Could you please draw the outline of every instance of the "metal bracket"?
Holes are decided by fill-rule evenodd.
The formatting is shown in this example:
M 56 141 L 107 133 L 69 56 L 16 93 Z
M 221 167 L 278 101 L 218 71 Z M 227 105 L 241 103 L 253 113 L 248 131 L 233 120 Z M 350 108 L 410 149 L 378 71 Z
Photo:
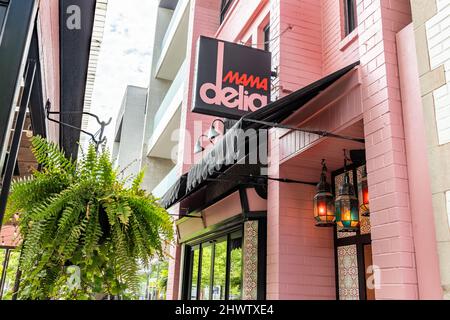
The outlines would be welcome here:
M 250 174 L 246 175 L 243 174 L 239 175 L 235 175 L 224 172 L 214 171 L 215 174 L 220 174 L 225 176 L 234 177 L 231 179 L 225 179 L 221 178 L 211 179 L 206 179 L 209 181 L 218 181 L 216 182 L 225 181 L 236 181 L 235 179 L 238 177 L 242 178 L 257 179 L 261 179 L 282 182 L 282 183 L 295 184 L 301 184 L 306 185 L 317 186 L 318 182 L 310 182 L 298 180 L 283 178 L 276 178 L 267 176 L 259 175 L 254 175 Z M 257 185 L 261 185 L 260 183 L 254 182 L 249 184 Z
M 186 217 L 190 218 L 203 219 L 201 216 L 196 216 L 187 214 L 187 215 L 171 214 L 167 214 L 170 216 L 174 217 L 178 217 L 182 218 Z
M 80 112 L 74 111 L 60 112 L 50 111 L 51 107 L 51 101 L 47 100 L 45 108 L 46 112 L 46 116 L 49 121 L 59 124 L 63 126 L 77 130 L 91 137 L 92 141 L 96 144 L 96 150 L 98 151 L 100 145 L 104 144 L 107 140 L 106 136 L 104 136 L 104 132 L 106 127 L 111 124 L 113 118 L 110 118 L 108 122 L 101 121 L 99 117 L 93 113 L 87 112 Z M 98 131 L 99 137 L 97 140 L 96 136 L 98 134 L 93 134 L 80 128 L 74 126 L 57 120 L 51 118 L 50 115 L 54 114 L 63 115 L 85 115 L 90 116 L 96 119 L 96 120 L 100 126 L 100 130 Z
M 201 213 L 201 217 L 204 229 L 205 228 L 207 227 L 206 219 L 202 211 Z

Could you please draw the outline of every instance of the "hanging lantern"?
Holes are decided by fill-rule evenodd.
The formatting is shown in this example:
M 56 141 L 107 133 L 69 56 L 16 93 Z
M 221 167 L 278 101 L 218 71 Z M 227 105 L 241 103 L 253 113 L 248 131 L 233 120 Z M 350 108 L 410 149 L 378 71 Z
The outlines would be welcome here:
M 367 172 L 366 167 L 365 165 L 362 169 L 362 176 L 361 180 L 359 184 L 359 189 L 361 193 L 361 199 L 362 203 L 360 207 L 361 209 L 361 215 L 366 217 L 370 215 L 369 200 L 368 184 L 367 177 Z
M 329 183 L 327 183 L 327 168 L 324 159 L 322 162 L 322 171 L 320 181 L 317 187 L 317 192 L 314 198 L 314 217 L 316 221 L 316 226 L 321 227 L 327 227 L 334 226 L 335 222 L 335 215 L 334 198 L 331 192 L 331 187 Z
M 350 183 L 350 179 L 348 171 L 346 170 L 347 158 L 345 156 L 345 172 L 343 184 L 339 187 L 339 194 L 335 202 L 336 212 L 336 221 L 338 228 L 340 232 L 354 232 L 358 230 L 360 225 L 359 218 L 359 204 L 358 199 L 355 194 L 354 186 Z

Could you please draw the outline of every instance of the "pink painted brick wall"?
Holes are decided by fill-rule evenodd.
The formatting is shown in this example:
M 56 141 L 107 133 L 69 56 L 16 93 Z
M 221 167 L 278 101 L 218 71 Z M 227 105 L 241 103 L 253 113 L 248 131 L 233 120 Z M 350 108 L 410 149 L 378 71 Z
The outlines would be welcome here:
M 313 204 L 311 200 L 315 193 L 315 186 L 293 185 L 270 181 L 269 186 L 268 198 L 267 279 L 267 299 L 335 299 L 335 277 L 333 236 L 332 229 L 315 227 L 313 215 Z M 296 178 L 296 172 L 302 169 L 296 167 L 280 166 L 279 162 L 280 148 L 278 135 L 280 131 L 272 131 L 269 139 L 270 143 L 271 161 L 269 168 L 270 176 Z M 309 169 L 308 174 L 313 181 L 321 172 Z
M 229 10 L 221 26 L 219 27 L 215 36 L 219 39 L 235 42 L 245 41 L 245 35 L 248 30 L 252 30 L 255 23 L 258 19 L 258 15 L 260 15 L 263 10 L 263 8 L 267 6 L 269 0 L 254 0 L 250 1 L 235 1 Z
M 359 60 L 358 39 L 358 34 L 357 30 L 345 38 L 344 32 L 343 1 L 327 0 L 322 0 L 322 13 L 323 33 L 322 37 L 323 45 L 323 74 L 325 75 L 331 73 L 352 63 Z
M 180 269 L 182 257 L 181 248 L 176 243 L 170 246 L 169 251 L 170 257 L 168 269 L 168 276 L 166 298 L 168 300 L 175 300 L 180 299 L 179 295 L 180 285 L 180 276 L 181 276 L 180 272 L 181 268 Z M 176 205 L 169 210 L 169 214 L 175 214 L 179 213 L 179 205 Z M 174 224 L 174 234 L 177 234 L 176 230 L 176 226 Z
M 273 22 L 274 28 L 281 36 L 274 46 L 271 50 L 276 55 L 279 50 L 279 60 L 280 84 L 284 90 L 294 91 L 322 77 L 322 42 L 321 1 L 311 0 L 302 0 L 300 1 L 288 0 L 279 1 L 279 22 L 275 17 Z M 294 29 L 284 32 L 290 25 Z
M 44 96 L 44 100 L 50 99 L 52 105 L 53 111 L 59 111 L 60 97 L 60 88 L 59 37 L 59 1 L 51 0 L 41 0 L 39 7 L 39 15 L 38 19 L 39 27 L 39 34 L 38 32 L 41 54 L 41 61 L 44 83 L 43 82 Z M 49 123 L 49 137 L 52 141 L 59 142 L 59 126 L 54 123 Z
M 381 268 L 381 288 L 376 289 L 376 299 L 414 299 L 418 298 L 416 272 L 409 199 L 408 181 L 399 86 L 399 77 L 395 38 L 398 31 L 411 22 L 410 6 L 407 0 L 392 1 L 384 0 L 372 0 L 368 1 L 357 1 L 359 38 L 359 51 L 361 59 L 363 88 L 363 100 L 369 191 L 371 195 L 371 211 L 373 263 Z

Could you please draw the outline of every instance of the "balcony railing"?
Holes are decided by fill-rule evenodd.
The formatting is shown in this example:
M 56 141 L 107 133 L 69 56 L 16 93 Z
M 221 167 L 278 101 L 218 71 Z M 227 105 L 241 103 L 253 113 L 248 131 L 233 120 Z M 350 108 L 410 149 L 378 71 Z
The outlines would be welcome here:
M 187 29 L 179 25 L 183 22 L 181 21 L 186 21 L 185 14 L 190 0 L 179 0 L 177 5 L 173 13 L 172 18 L 163 39 L 161 47 L 161 53 L 157 63 L 157 74 L 159 74 L 163 64 L 167 62 L 166 59 L 169 50 L 177 50 L 180 48 L 176 49 L 172 48 L 174 44 L 179 47 L 180 45 L 177 40 L 179 39 L 178 33 L 185 32 L 187 37 Z M 172 60 L 171 63 L 175 63 Z
M 156 198 L 160 198 L 166 193 L 168 189 L 174 185 L 178 178 L 179 167 L 175 166 L 159 184 L 153 189 L 152 193 Z
M 186 60 L 180 68 L 173 82 L 165 96 L 154 118 L 154 128 L 157 128 L 158 124 L 161 124 L 164 116 L 170 107 L 170 106 L 175 98 L 179 93 L 179 91 L 183 89 L 184 83 L 186 79 L 186 75 L 187 65 Z

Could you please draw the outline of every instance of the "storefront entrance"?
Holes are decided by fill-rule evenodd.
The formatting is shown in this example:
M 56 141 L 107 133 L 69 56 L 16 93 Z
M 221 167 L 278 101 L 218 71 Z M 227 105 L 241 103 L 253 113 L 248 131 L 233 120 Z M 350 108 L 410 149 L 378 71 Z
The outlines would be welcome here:
M 360 227 L 358 231 L 354 232 L 343 232 L 339 231 L 339 227 L 335 227 L 335 253 L 336 275 L 336 296 L 338 300 L 374 300 L 375 296 L 373 274 L 375 272 L 372 260 L 371 233 L 370 217 L 361 215 L 364 210 L 362 206 L 363 198 L 361 187 L 361 183 L 364 167 L 366 165 L 358 166 L 353 165 L 348 167 L 349 175 L 356 192 L 360 206 Z M 343 168 L 332 173 L 333 189 L 336 196 L 340 186 L 343 182 L 344 172 Z
M 264 300 L 266 287 L 266 221 L 265 216 L 245 218 L 242 214 L 214 226 L 213 231 L 206 229 L 204 234 L 184 243 L 184 255 L 182 287 L 182 299 L 187 300 Z
M 238 230 L 229 233 L 223 236 L 204 241 L 194 246 L 187 246 L 189 266 L 188 299 L 193 300 L 240 300 L 242 297 L 242 290 L 243 252 L 242 248 L 243 244 L 243 231 L 240 227 Z

